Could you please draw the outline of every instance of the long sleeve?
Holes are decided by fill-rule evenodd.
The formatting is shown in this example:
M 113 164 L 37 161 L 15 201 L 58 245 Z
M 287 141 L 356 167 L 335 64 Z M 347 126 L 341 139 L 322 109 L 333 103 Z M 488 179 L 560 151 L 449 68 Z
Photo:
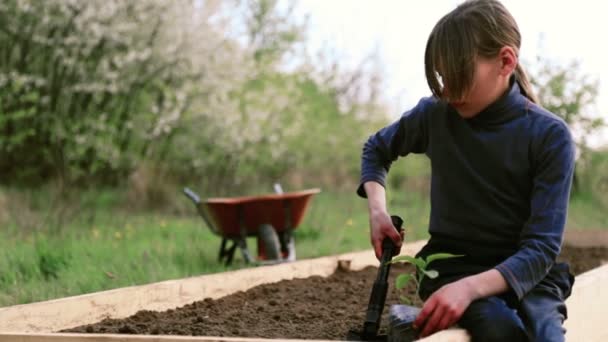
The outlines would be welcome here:
M 357 190 L 357 194 L 362 197 L 366 197 L 365 191 L 363 187 L 364 182 L 374 181 L 384 186 L 386 177 L 392 163 L 400 156 L 405 156 L 410 153 L 425 153 L 428 143 L 428 114 L 430 107 L 434 103 L 432 98 L 423 98 L 415 107 L 409 111 L 404 113 L 398 120 L 382 129 L 370 137 L 363 147 L 361 166 L 361 177 L 360 184 Z
M 518 251 L 496 267 L 520 299 L 547 275 L 560 251 L 566 219 L 570 192 L 575 161 L 575 147 L 570 133 L 565 123 L 560 121 L 550 127 L 550 131 L 538 145 L 534 163 L 530 209 L 530 215 L 521 232 Z

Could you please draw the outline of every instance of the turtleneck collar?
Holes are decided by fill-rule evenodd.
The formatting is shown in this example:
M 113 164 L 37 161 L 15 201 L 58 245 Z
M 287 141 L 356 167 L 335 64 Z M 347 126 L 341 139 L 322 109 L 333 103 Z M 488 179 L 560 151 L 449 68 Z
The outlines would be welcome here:
M 515 77 L 511 77 L 509 89 L 496 100 L 472 118 L 464 119 L 468 122 L 475 125 L 488 125 L 501 124 L 510 121 L 519 116 L 525 114 L 521 109 L 526 102 L 526 98 L 521 92 L 519 84 L 515 81 Z

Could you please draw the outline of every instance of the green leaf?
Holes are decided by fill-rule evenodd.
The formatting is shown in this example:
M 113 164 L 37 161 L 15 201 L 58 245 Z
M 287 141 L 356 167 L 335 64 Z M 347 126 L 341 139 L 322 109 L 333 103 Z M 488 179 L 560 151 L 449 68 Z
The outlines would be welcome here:
M 433 279 L 437 278 L 439 274 L 438 271 L 434 270 L 422 270 L 422 271 L 425 275 L 431 279 Z
M 396 278 L 395 283 L 395 287 L 398 289 L 403 289 L 409 282 L 412 278 L 413 276 L 410 274 L 401 274 Z
M 408 262 L 413 264 L 417 266 L 417 267 L 421 269 L 425 269 L 427 265 L 427 263 L 421 258 L 415 258 L 411 256 L 403 255 L 405 256 L 398 256 L 392 259 L 391 263 L 395 263 L 399 262 L 403 263 Z
M 405 304 L 411 305 L 412 303 L 412 301 L 408 298 L 405 296 L 401 295 L 400 298 L 401 302 Z
M 430 263 L 435 260 L 446 259 L 465 256 L 463 255 L 458 255 L 447 253 L 437 253 L 435 254 L 429 255 L 426 259 L 427 266 Z

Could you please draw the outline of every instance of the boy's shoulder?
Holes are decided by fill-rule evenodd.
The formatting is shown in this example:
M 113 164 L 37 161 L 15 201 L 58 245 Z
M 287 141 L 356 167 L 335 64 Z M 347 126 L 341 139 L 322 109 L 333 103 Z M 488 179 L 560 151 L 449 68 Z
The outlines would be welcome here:
M 540 141 L 548 142 L 551 141 L 568 141 L 573 145 L 573 140 L 572 133 L 569 126 L 564 119 L 540 105 L 531 102 L 527 111 L 527 116 L 532 124 L 532 128 L 531 133 Z
M 535 103 L 529 102 L 529 106 L 527 112 L 527 116 L 536 123 L 537 126 L 545 127 L 545 128 L 550 130 L 555 129 L 568 131 L 570 130 L 568 125 L 563 118 L 548 110 L 540 105 Z

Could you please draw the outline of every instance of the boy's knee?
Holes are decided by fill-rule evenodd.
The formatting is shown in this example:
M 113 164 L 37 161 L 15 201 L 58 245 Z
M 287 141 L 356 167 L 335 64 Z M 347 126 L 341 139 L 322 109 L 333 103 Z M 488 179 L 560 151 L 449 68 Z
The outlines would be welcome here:
M 483 341 L 495 342 L 504 341 L 509 342 L 528 341 L 523 323 L 515 311 L 507 306 L 505 302 L 495 297 L 492 297 L 472 303 L 460 320 L 459 325 L 467 330 L 471 336 L 472 342 Z
M 526 326 L 531 339 L 537 341 L 564 341 L 565 337 L 565 331 L 563 323 L 567 314 L 566 304 L 553 292 L 535 289 L 528 294 L 523 300 L 519 309 L 522 319 Z

